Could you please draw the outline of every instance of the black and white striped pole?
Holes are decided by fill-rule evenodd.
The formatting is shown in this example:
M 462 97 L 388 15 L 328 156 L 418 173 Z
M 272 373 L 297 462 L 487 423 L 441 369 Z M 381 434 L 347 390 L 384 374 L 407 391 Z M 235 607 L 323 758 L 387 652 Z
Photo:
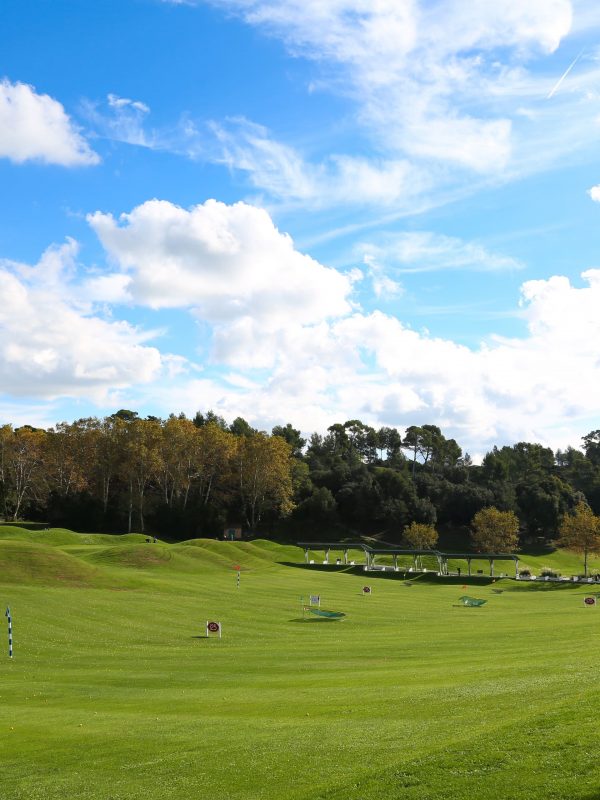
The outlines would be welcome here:
M 8 643 L 9 657 L 12 658 L 13 656 L 13 652 L 12 629 L 12 621 L 11 616 L 10 609 L 8 606 L 5 613 L 8 623 Z

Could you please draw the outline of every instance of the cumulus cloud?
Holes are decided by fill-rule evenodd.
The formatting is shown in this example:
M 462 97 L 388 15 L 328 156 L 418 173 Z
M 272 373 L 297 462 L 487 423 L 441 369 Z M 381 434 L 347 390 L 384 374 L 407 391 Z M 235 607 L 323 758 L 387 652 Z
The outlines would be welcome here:
M 402 429 L 411 424 L 436 423 L 473 453 L 494 445 L 522 440 L 537 441 L 556 447 L 577 444 L 586 426 L 597 427 L 600 398 L 600 361 L 597 344 L 600 338 L 600 323 L 596 311 L 600 297 L 600 270 L 589 270 L 583 274 L 586 285 L 580 289 L 563 277 L 527 282 L 522 287 L 522 312 L 528 325 L 528 334 L 521 338 L 491 337 L 476 350 L 412 329 L 393 316 L 378 311 L 367 315 L 357 311 L 338 319 L 307 326 L 291 326 L 273 339 L 261 338 L 259 326 L 234 333 L 219 353 L 220 362 L 234 367 L 238 371 L 227 375 L 227 383 L 207 376 L 171 387 L 163 400 L 193 412 L 198 397 L 230 418 L 241 414 L 263 427 L 291 420 L 305 431 L 323 430 L 333 422 L 357 416 L 374 425 L 393 425 Z M 253 381 L 248 381 L 253 360 L 262 347 L 264 364 L 269 347 L 275 355 L 268 373 Z
M 152 380 L 158 376 L 163 360 L 158 350 L 145 344 L 148 336 L 125 321 L 110 321 L 99 316 L 90 305 L 81 299 L 73 282 L 78 244 L 71 239 L 65 245 L 49 247 L 34 267 L 0 259 L 0 384 L 14 396 L 33 396 L 49 398 L 67 395 L 100 398 L 112 389 Z
M 0 157 L 5 157 L 17 163 L 33 160 L 65 166 L 91 165 L 99 163 L 99 157 L 90 147 L 65 111 L 61 103 L 47 95 L 37 93 L 33 87 L 19 82 L 13 83 L 5 79 L 0 82 Z
M 519 312 L 527 327 L 527 334 L 519 338 L 487 337 L 477 349 L 412 329 L 395 316 L 379 311 L 367 314 L 352 302 L 352 282 L 361 276 L 337 273 L 295 250 L 291 239 L 276 229 L 266 212 L 241 203 L 229 206 L 213 201 L 185 210 L 161 201 L 149 201 L 117 219 L 97 212 L 89 220 L 119 271 L 106 275 L 110 292 L 151 308 L 188 308 L 212 331 L 212 352 L 201 379 L 175 378 L 164 398 L 166 411 L 176 406 L 192 412 L 199 399 L 228 416 L 244 415 L 262 426 L 292 419 L 306 430 L 322 429 L 337 419 L 359 416 L 371 423 L 405 427 L 413 423 L 435 422 L 471 450 L 526 438 L 561 446 L 577 441 L 583 423 L 596 414 L 600 403 L 600 360 L 597 347 L 600 336 L 600 270 L 587 270 L 582 288 L 559 276 L 523 283 Z M 506 256 L 491 253 L 481 245 L 423 232 L 395 240 L 397 265 L 423 269 L 438 258 L 445 269 L 507 269 L 520 265 Z M 378 277 L 367 260 L 367 273 L 373 281 Z M 153 386 L 153 399 L 159 403 L 162 390 Z M 402 290 L 396 282 L 380 291 Z
M 119 278 L 110 277 L 111 289 L 120 285 L 134 302 L 156 308 L 193 308 L 199 316 L 212 323 L 226 323 L 249 319 L 273 329 L 293 321 L 299 324 L 308 324 L 348 312 L 351 278 L 323 265 L 295 249 L 291 237 L 278 231 L 267 212 L 242 202 L 229 206 L 213 199 L 187 210 L 166 201 L 151 200 L 114 220 L 113 215 L 97 212 L 87 218 L 109 255 L 118 265 L 127 282 L 119 284 Z

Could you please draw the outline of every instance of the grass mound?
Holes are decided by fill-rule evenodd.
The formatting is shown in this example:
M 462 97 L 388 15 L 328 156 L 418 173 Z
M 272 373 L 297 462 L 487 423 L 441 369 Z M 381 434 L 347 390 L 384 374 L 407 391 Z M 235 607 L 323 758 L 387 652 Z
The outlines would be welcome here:
M 55 546 L 78 545 L 88 545 L 109 544 L 113 545 L 137 542 L 145 542 L 146 538 L 143 534 L 127 534 L 117 535 L 97 533 L 79 533 L 63 528 L 33 529 L 25 528 L 14 525 L 0 525 L 0 540 L 9 540 L 33 542 Z
M 86 558 L 89 562 L 105 566 L 141 569 L 150 569 L 167 565 L 173 558 L 172 550 L 167 546 L 153 543 L 135 544 L 125 543 L 115 547 L 96 549 Z
M 293 546 L 284 546 L 265 540 L 259 539 L 248 542 L 235 541 L 229 542 L 206 539 L 192 539 L 177 545 L 178 551 L 193 558 L 212 563 L 230 569 L 237 565 L 241 566 L 242 570 L 255 569 L 262 569 L 275 566 L 286 558 L 298 559 L 298 548 Z
M 98 570 L 76 557 L 57 549 L 40 544 L 12 541 L 4 541 L 0 547 L 0 570 L 1 582 L 9 584 L 42 584 L 48 586 L 64 585 L 83 586 L 94 586 L 99 584 Z

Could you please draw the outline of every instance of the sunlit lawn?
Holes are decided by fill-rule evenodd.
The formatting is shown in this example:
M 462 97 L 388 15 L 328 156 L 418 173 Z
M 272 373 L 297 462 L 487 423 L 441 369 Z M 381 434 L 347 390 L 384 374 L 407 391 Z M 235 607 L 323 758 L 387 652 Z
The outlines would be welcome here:
M 417 579 L 411 584 L 352 571 L 303 568 L 303 551 L 263 542 L 241 545 L 205 541 L 184 545 L 145 544 L 142 539 L 80 539 L 63 533 L 59 545 L 0 539 L 0 601 L 12 609 L 16 657 L 0 657 L 0 795 L 2 800 L 212 798 L 358 799 L 391 798 L 600 798 L 598 723 L 600 632 L 600 609 L 583 607 L 584 587 L 527 587 L 511 581 L 468 585 L 468 594 L 489 600 L 483 608 L 459 607 L 462 585 Z M 301 599 L 319 592 L 323 607 L 347 613 L 339 623 L 302 618 Z M 206 619 L 222 621 L 223 639 L 204 639 Z M 243 566 L 240 589 L 236 588 L 234 564 Z M 374 588 L 371 597 L 361 593 L 365 581 Z

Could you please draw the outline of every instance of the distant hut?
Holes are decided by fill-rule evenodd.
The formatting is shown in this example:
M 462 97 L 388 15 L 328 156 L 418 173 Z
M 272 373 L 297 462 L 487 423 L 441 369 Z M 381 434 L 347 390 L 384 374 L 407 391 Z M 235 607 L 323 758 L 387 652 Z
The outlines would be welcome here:
M 241 524 L 237 523 L 231 523 L 224 528 L 224 539 L 233 541 L 234 540 L 239 540 L 243 538 L 243 529 Z

